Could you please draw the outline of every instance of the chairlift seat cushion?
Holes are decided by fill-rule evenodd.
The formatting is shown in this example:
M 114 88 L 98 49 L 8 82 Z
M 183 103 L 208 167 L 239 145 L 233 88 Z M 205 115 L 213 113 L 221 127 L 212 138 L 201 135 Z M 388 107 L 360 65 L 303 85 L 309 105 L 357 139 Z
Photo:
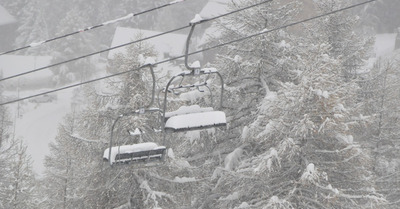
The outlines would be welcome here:
M 171 112 L 169 112 L 165 113 L 165 116 L 166 120 L 167 120 L 172 117 L 180 115 L 189 114 L 205 112 L 212 112 L 213 110 L 213 108 L 211 107 L 205 107 L 203 108 L 198 105 L 194 105 L 190 106 L 181 106 L 178 110 Z
M 220 111 L 212 111 L 210 112 L 200 112 L 188 114 L 178 115 L 170 117 L 166 122 L 165 127 L 165 131 L 170 132 L 177 132 L 186 131 L 197 130 L 215 127 L 226 126 L 226 117 L 224 112 Z

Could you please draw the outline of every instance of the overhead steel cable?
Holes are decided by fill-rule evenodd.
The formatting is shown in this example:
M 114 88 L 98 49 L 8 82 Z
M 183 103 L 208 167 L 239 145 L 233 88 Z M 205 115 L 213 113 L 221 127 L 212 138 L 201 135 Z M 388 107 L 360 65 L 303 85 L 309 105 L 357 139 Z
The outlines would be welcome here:
M 261 35 L 272 32 L 289 27 L 320 18 L 334 14 L 340 12 L 353 8 L 369 3 L 376 1 L 377 0 L 370 0 L 365 2 L 364 2 L 336 10 L 323 14 L 309 18 L 299 21 L 288 24 L 272 29 L 268 30 L 264 30 L 258 33 L 257 33 L 237 39 L 224 43 L 219 44 L 214 46 L 195 51 L 187 54 L 191 55 L 218 48 L 248 39 Z M 142 66 L 136 68 L 118 73 L 102 77 L 71 85 L 56 89 L 41 93 L 6 102 L 0 104 L 0 106 L 13 103 L 40 96 L 60 91 L 67 89 L 76 87 L 87 84 L 106 79 L 125 74 L 134 71 L 141 70 Z M 185 55 L 181 55 L 179 56 L 167 59 L 154 63 L 152 64 L 156 65 L 168 62 L 185 57 Z
M 34 42 L 30 44 L 23 47 L 18 48 L 4 52 L 0 53 L 0 56 L 3 55 L 15 52 L 29 48 L 37 46 L 60 39 L 64 38 L 81 33 L 87 31 L 102 27 L 104 26 L 118 22 L 129 19 L 133 17 L 137 16 L 157 10 L 166 7 L 182 2 L 187 1 L 185 0 L 174 0 L 174 1 L 164 4 L 160 6 L 149 9 L 136 13 L 131 13 L 125 16 L 111 20 L 104 22 L 100 24 L 84 28 L 85 29 L 80 29 L 74 32 L 69 33 L 42 41 Z
M 171 33 L 191 27 L 189 26 L 183 26 L 185 27 L 178 28 L 165 32 L 134 41 L 130 42 L 120 45 L 106 49 L 95 52 L 81 56 L 67 60 L 49 65 L 42 67 L 29 71 L 17 74 L 7 77 L 0 79 L 0 82 L 7 80 L 25 75 L 44 70 L 45 69 L 57 66 L 75 61 L 102 53 L 133 44 L 137 43 L 154 38 Z
M 168 31 L 164 32 L 151 36 L 138 40 L 130 42 L 120 45 L 99 51 L 84 55 L 64 61 L 56 63 L 29 71 L 24 72 L 0 79 L 0 82 L 3 81 L 18 77 L 36 72 L 49 68 L 64 64 L 92 56 L 98 54 L 116 49 L 147 40 L 178 31 L 191 27 L 192 26 L 189 25 L 185 26 Z M 232 11 L 227 13 L 210 18 L 201 20 L 199 23 L 200 24 L 224 17 L 241 11 L 267 3 L 272 1 L 274 0 L 267 0 L 258 3 Z

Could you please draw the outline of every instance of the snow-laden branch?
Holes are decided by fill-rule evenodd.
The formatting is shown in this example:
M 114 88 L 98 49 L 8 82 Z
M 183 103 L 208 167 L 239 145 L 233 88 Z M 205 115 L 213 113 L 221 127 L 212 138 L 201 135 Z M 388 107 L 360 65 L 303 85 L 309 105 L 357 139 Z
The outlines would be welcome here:
M 87 139 L 82 137 L 77 134 L 72 134 L 69 136 L 77 140 L 79 140 L 84 142 L 93 143 L 104 143 L 103 141 L 99 140 L 95 140 Z
M 273 148 L 271 148 L 268 154 L 264 156 L 259 164 L 254 170 L 254 172 L 258 173 L 262 173 L 266 171 L 267 170 L 270 172 L 274 170 L 274 167 L 279 167 L 281 166 L 280 161 L 277 150 Z
M 319 172 L 318 170 L 313 163 L 309 163 L 311 164 L 308 164 L 305 170 L 301 176 L 300 179 L 300 183 L 302 183 L 304 185 L 312 184 L 316 186 L 321 179 L 328 180 L 327 174 L 324 172 Z
M 298 198 L 303 199 L 310 203 L 314 203 L 312 204 L 316 205 L 316 207 L 312 207 L 310 204 L 305 204 L 301 202 L 303 201 L 300 201 L 300 205 L 301 204 L 306 207 L 303 208 L 311 208 L 320 209 L 324 208 L 322 209 L 327 209 L 327 207 L 326 207 L 320 203 L 316 200 L 311 198 L 309 198 L 305 196 L 298 196 Z
M 127 202 L 117 207 L 113 208 L 114 209 L 122 209 L 131 208 L 131 204 L 130 201 Z
M 231 150 L 227 148 L 223 148 L 221 149 L 216 150 L 211 153 L 204 153 L 193 156 L 189 158 L 187 158 L 188 163 L 189 162 L 198 160 L 204 158 L 216 156 L 220 156 L 222 154 L 227 153 Z
M 140 184 L 140 188 L 144 190 L 148 193 L 147 198 L 145 202 L 147 204 L 150 199 L 152 199 L 154 202 L 156 208 L 158 207 L 158 203 L 157 198 L 161 198 L 160 199 L 165 197 L 166 198 L 173 202 L 175 202 L 172 197 L 172 196 L 164 192 L 156 191 L 152 190 L 149 185 L 147 181 L 145 180 Z
M 335 197 L 340 197 L 348 199 L 369 199 L 373 200 L 377 203 L 386 203 L 387 201 L 385 198 L 378 196 L 372 194 L 360 195 L 347 194 L 342 191 L 339 189 L 335 188 L 330 184 L 327 186 L 323 186 L 319 184 L 313 184 L 316 186 L 321 189 L 325 190 L 333 194 L 332 198 Z
M 342 193 L 339 192 L 339 196 L 344 198 L 353 199 L 369 199 L 373 200 L 377 203 L 385 203 L 388 201 L 385 198 L 376 196 L 374 195 L 354 195 Z
M 240 148 L 236 148 L 234 151 L 230 153 L 225 157 L 224 164 L 226 170 L 234 170 L 238 165 L 243 154 L 243 149 L 239 147 Z
M 186 183 L 198 182 L 206 180 L 207 179 L 197 179 L 194 177 L 182 177 L 176 176 L 173 180 L 165 178 L 158 175 L 152 174 L 150 174 L 150 176 L 159 180 L 160 180 L 168 182 L 181 184 Z
M 352 144 L 342 149 L 338 150 L 315 150 L 315 152 L 320 153 L 329 153 L 333 154 L 342 152 L 350 150 L 354 148 L 361 148 L 360 145 Z
M 357 157 L 362 154 L 362 149 L 357 149 L 357 152 L 349 157 L 346 158 L 340 161 L 328 162 L 320 162 L 326 164 L 331 164 L 344 163 L 348 162 L 354 158 Z
M 280 199 L 280 198 L 276 196 L 272 196 L 269 200 L 267 205 L 263 208 L 276 209 L 294 209 L 293 205 L 291 203 L 284 199 Z

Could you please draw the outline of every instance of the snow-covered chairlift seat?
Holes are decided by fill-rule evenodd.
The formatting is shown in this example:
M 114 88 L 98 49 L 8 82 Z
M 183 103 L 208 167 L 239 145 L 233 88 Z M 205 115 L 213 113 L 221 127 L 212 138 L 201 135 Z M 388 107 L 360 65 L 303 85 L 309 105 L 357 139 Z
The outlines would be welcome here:
M 103 158 L 106 161 L 110 162 L 110 164 L 121 164 L 125 163 L 125 164 L 133 162 L 147 162 L 157 160 L 163 160 L 165 156 L 166 150 L 166 146 L 159 146 L 155 143 L 151 142 L 144 143 L 130 145 L 116 146 L 111 148 L 111 159 L 109 159 L 109 147 L 104 151 Z
M 203 129 L 221 126 L 226 126 L 226 117 L 224 112 L 220 111 L 215 111 L 211 108 L 201 108 L 198 106 L 193 106 L 182 108 L 182 107 L 176 111 L 168 113 L 166 112 L 167 108 L 167 96 L 169 91 L 184 88 L 198 88 L 202 86 L 207 86 L 207 81 L 203 82 L 202 84 L 182 85 L 184 78 L 188 76 L 197 77 L 195 76 L 205 75 L 207 76 L 206 80 L 212 74 L 216 74 L 220 79 L 221 88 L 220 101 L 220 108 L 222 108 L 224 85 L 223 78 L 216 68 L 201 68 L 200 62 L 196 61 L 189 66 L 188 61 L 190 40 L 193 34 L 196 25 L 202 22 L 204 20 L 197 14 L 194 19 L 190 22 L 191 28 L 186 41 L 185 54 L 185 67 L 189 70 L 180 73 L 172 77 L 167 84 L 164 91 L 165 92 L 164 99 L 162 122 L 163 122 L 163 128 L 165 132 L 175 132 L 195 130 Z M 173 81 L 178 77 L 182 78 L 178 86 L 170 88 Z
M 226 126 L 226 117 L 224 112 L 220 111 L 214 111 L 212 107 L 201 108 L 200 106 L 196 105 L 190 106 L 181 106 L 177 111 L 169 112 L 165 113 L 165 126 L 164 128 L 166 132 L 177 132 L 197 130 L 210 128 L 215 127 L 222 127 Z

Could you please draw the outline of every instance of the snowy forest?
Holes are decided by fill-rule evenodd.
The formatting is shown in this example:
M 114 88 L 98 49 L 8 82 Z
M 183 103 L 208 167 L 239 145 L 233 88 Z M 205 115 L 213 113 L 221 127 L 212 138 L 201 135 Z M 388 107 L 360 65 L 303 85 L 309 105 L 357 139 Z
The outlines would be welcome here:
M 173 44 L 181 42 L 180 55 L 162 53 L 157 45 L 141 41 L 130 45 L 112 57 L 106 52 L 49 68 L 53 76 L 46 86 L 55 89 L 109 75 L 119 75 L 74 87 L 70 112 L 57 125 L 56 136 L 48 146 L 49 154 L 44 157 L 44 174 L 37 174 L 33 168 L 33 161 L 22 138 L 16 137 L 12 122 L 14 111 L 9 104 L 0 106 L 0 209 L 102 208 L 107 209 L 247 209 L 400 208 L 400 73 L 395 70 L 400 68 L 400 1 L 390 0 L 375 1 L 328 15 L 324 14 L 364 2 L 360 0 L 195 0 L 186 0 L 99 28 L 15 52 L 22 56 L 51 56 L 53 64 L 109 48 L 118 28 L 135 28 L 145 31 L 167 31 L 192 24 L 193 35 L 185 47 L 190 27 L 175 33 L 184 40 L 168 40 Z M 79 29 L 164 5 L 173 0 L 87 0 L 81 1 L 45 0 L 0 0 L 0 4 L 18 21 L 6 31 L 0 26 L 1 39 L 10 40 L 0 47 L 0 53 L 63 35 Z M 153 161 L 122 163 L 113 162 L 110 146 L 117 146 L 118 152 L 128 145 L 150 144 L 150 142 L 166 148 L 160 158 Z M 170 120 L 180 111 L 185 112 L 196 108 L 198 116 L 209 110 L 224 116 L 216 119 L 218 127 L 166 131 L 169 126 L 165 121 Z M 376 49 L 378 34 L 396 34 L 392 53 L 380 56 Z M 210 3 L 224 5 L 224 11 L 219 11 L 213 16 L 232 13 L 205 23 L 195 18 Z M 0 81 L 0 103 L 9 101 L 9 94 L 14 91 L 6 81 Z M 216 47 L 210 50 L 162 63 L 170 57 L 184 55 L 187 45 L 189 52 Z M 179 123 L 196 124 L 211 118 L 187 117 Z M 172 79 L 193 68 L 193 75 L 200 68 L 203 75 Z M 144 34 L 137 34 L 129 40 L 141 40 Z M 309 21 L 300 21 L 319 16 Z

